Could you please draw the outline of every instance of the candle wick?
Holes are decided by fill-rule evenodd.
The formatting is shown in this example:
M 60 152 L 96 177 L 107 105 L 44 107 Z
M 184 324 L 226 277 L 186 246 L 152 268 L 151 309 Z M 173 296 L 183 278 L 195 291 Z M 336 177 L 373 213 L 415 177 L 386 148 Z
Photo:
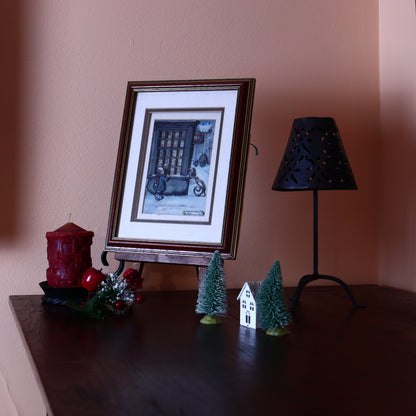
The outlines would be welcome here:
M 71 222 L 71 219 L 72 213 L 70 213 L 68 218 L 68 222 Z

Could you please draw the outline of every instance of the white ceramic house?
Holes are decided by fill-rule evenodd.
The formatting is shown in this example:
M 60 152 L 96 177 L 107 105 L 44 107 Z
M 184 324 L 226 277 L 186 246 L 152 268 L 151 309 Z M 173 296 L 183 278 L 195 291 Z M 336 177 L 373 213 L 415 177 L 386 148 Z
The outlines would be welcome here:
M 240 302 L 240 325 L 255 329 L 256 329 L 258 325 L 257 309 L 256 298 L 257 294 L 262 282 L 246 282 L 243 286 L 237 298 Z

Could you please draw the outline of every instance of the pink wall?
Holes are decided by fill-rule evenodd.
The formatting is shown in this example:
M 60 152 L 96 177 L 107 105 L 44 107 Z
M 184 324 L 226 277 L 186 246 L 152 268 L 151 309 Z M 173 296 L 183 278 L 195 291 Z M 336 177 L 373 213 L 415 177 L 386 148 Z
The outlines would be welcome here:
M 381 139 L 382 148 L 381 157 L 382 175 L 380 179 L 381 192 L 380 217 L 380 252 L 379 275 L 381 284 L 416 291 L 416 188 L 414 179 L 416 160 L 416 53 L 415 45 L 416 33 L 416 17 L 414 1 L 409 0 L 400 6 L 394 0 L 381 0 L 380 5 L 380 73 L 381 115 Z
M 331 116 L 336 119 L 359 186 L 359 191 L 322 192 L 320 199 L 320 272 L 339 276 L 351 283 L 378 283 L 378 227 L 379 135 L 378 22 L 378 0 L 319 0 L 313 1 L 219 0 L 135 1 L 88 0 L 19 2 L 3 0 L 0 27 L 8 33 L 0 40 L 7 51 L 6 62 L 2 66 L 2 92 L 0 99 L 3 144 L 1 185 L 2 197 L 0 231 L 0 290 L 0 333 L 9 335 L 1 341 L 0 371 L 10 390 L 0 388 L 0 403 L 12 398 L 21 415 L 42 414 L 42 404 L 7 303 L 8 294 L 41 293 L 38 284 L 44 278 L 47 266 L 45 233 L 64 224 L 71 212 L 74 222 L 95 232 L 92 261 L 98 266 L 104 243 L 126 84 L 130 80 L 188 79 L 195 78 L 256 77 L 257 83 L 251 139 L 261 152 L 257 158 L 251 150 L 249 157 L 238 258 L 225 264 L 228 287 L 239 287 L 245 280 L 262 280 L 276 259 L 281 261 L 285 285 L 295 285 L 300 276 L 312 270 L 312 193 L 277 193 L 270 189 L 286 143 L 293 118 L 303 116 Z M 149 266 L 145 271 L 145 289 L 177 289 L 197 287 L 194 269 L 176 266 Z

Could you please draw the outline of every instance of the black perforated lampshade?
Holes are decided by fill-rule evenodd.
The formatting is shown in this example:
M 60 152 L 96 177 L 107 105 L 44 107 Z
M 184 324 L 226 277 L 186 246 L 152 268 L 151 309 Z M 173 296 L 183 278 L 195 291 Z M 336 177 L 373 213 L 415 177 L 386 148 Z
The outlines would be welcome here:
M 287 146 L 276 177 L 272 189 L 278 191 L 284 191 L 346 189 L 358 189 L 342 143 L 340 135 L 334 119 L 321 117 L 307 117 L 294 120 Z

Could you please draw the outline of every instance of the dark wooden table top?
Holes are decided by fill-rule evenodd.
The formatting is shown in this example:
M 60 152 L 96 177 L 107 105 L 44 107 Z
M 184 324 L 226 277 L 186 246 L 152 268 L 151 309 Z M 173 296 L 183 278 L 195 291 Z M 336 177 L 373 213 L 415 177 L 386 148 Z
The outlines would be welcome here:
M 239 326 L 239 308 L 236 289 L 229 291 L 229 313 L 219 327 L 202 326 L 195 312 L 196 292 L 147 292 L 145 302 L 135 306 L 127 316 L 96 320 L 77 317 L 66 307 L 43 304 L 37 295 L 11 296 L 10 303 L 36 374 L 50 415 L 60 416 L 173 415 L 209 416 L 248 415 L 381 415 L 416 415 L 416 294 L 373 286 L 353 286 L 352 290 L 358 302 L 367 304 L 365 309 L 353 309 L 342 287 L 307 287 L 294 314 L 294 321 L 289 327 L 291 334 L 282 338 L 267 336 L 263 331 L 247 329 Z M 289 297 L 295 290 L 289 287 L 284 294 Z

